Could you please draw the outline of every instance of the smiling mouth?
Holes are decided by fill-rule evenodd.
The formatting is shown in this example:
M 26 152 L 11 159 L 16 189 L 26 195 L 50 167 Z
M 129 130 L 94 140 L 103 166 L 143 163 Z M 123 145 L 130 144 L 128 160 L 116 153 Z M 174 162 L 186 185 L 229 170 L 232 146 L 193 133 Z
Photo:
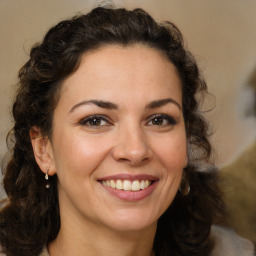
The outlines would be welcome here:
M 132 180 L 134 181 L 128 180 L 119 180 L 121 179 L 116 180 L 110 179 L 112 180 L 102 180 L 101 182 L 104 186 L 115 189 L 119 190 L 128 191 L 138 191 L 143 190 L 149 187 L 155 181 L 149 180 Z

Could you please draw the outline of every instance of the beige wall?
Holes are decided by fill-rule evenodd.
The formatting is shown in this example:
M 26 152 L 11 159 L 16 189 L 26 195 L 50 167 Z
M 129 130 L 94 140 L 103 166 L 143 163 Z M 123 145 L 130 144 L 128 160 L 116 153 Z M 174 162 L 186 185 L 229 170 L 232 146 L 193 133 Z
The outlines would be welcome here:
M 256 0 L 216 0 L 212 1 L 200 0 L 140 0 L 116 0 L 115 4 L 129 8 L 138 7 L 145 8 L 159 20 L 166 19 L 174 21 L 184 34 L 188 46 L 197 57 L 208 83 L 210 91 L 216 96 L 216 107 L 208 117 L 214 126 L 215 133 L 213 140 L 219 155 L 218 163 L 226 163 L 232 160 L 256 138 L 255 117 L 245 117 L 246 108 L 250 106 L 251 97 L 252 93 L 246 89 L 247 81 L 256 66 Z M 13 92 L 13 85 L 16 81 L 17 73 L 22 64 L 27 60 L 30 47 L 35 43 L 40 40 L 49 27 L 64 18 L 69 17 L 79 12 L 85 12 L 96 5 L 101 1 L 72 0 L 0 0 L 0 135 L 0 157 L 5 151 L 5 136 L 11 124 L 9 115 Z

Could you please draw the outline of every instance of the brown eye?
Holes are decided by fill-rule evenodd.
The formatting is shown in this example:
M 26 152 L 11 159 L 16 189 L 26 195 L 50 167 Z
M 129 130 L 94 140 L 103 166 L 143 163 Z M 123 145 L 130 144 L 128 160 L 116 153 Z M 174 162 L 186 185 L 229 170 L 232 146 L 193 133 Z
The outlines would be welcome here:
M 87 121 L 88 124 L 92 126 L 97 126 L 101 125 L 101 122 L 102 120 L 98 118 L 94 118 L 92 119 Z
M 96 127 L 107 126 L 111 124 L 102 116 L 90 116 L 88 117 L 87 117 L 81 120 L 79 123 L 84 126 L 91 127 Z
M 163 118 L 159 117 L 161 118 L 157 117 L 153 119 L 152 120 L 152 124 L 155 125 L 163 125 L 164 121 Z
M 173 117 L 166 115 L 160 114 L 158 115 L 154 115 L 147 124 L 150 125 L 158 126 L 162 126 L 175 125 L 176 123 L 175 119 Z

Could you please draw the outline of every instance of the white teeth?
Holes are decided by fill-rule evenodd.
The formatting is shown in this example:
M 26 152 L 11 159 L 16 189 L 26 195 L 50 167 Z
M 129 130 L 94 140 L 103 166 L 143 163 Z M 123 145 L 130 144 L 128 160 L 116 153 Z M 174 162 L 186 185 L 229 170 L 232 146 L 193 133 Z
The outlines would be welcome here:
M 116 187 L 115 182 L 114 180 L 110 180 L 110 184 L 111 188 L 115 188 Z
M 130 180 L 124 180 L 123 183 L 123 189 L 127 191 L 129 190 L 129 192 L 132 188 L 132 185 Z
M 119 189 L 123 189 L 123 185 L 121 180 L 117 180 L 116 183 L 116 188 Z
M 140 184 L 138 180 L 136 180 L 132 182 L 132 191 L 136 191 L 140 190 Z
M 140 189 L 144 189 L 145 187 L 145 181 L 143 179 L 140 184 Z
M 137 191 L 142 190 L 150 186 L 152 182 L 153 181 L 145 180 L 140 180 L 142 181 L 136 180 L 132 181 L 128 180 L 102 180 L 102 184 L 108 187 L 110 187 L 114 189 L 129 191 Z

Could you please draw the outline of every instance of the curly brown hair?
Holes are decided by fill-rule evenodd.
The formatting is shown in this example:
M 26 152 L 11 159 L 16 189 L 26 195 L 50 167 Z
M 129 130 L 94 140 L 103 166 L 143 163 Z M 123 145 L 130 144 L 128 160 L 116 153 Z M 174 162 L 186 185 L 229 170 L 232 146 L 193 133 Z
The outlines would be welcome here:
M 12 111 L 14 120 L 14 127 L 8 136 L 11 156 L 3 168 L 4 176 L 3 184 L 8 197 L 0 213 L 0 242 L 3 252 L 7 255 L 34 256 L 39 255 L 44 245 L 55 239 L 58 233 L 60 226 L 57 185 L 57 176 L 52 176 L 50 189 L 45 189 L 46 181 L 35 160 L 30 138 L 30 131 L 33 126 L 37 126 L 44 135 L 51 137 L 52 122 L 54 110 L 60 97 L 60 90 L 62 83 L 66 78 L 77 70 L 83 53 L 110 44 L 127 46 L 139 43 L 143 44 L 163 52 L 175 66 L 182 82 L 183 101 L 183 109 L 189 152 L 189 163 L 185 170 L 186 177 L 192 189 L 187 197 L 178 192 L 172 204 L 159 220 L 154 245 L 156 255 L 209 255 L 212 245 L 209 234 L 211 226 L 221 214 L 222 200 L 218 187 L 215 167 L 209 163 L 212 149 L 208 139 L 208 126 L 200 111 L 200 103 L 195 95 L 207 92 L 207 86 L 200 74 L 196 61 L 189 51 L 185 49 L 182 35 L 176 26 L 170 22 L 157 23 L 148 13 L 141 9 L 135 9 L 131 11 L 121 8 L 117 9 L 99 7 L 94 9 L 89 14 L 77 16 L 61 22 L 49 30 L 42 42 L 32 48 L 28 62 L 22 67 L 19 73 L 19 87 Z M 208 163 L 205 171 L 201 171 L 203 163 Z

